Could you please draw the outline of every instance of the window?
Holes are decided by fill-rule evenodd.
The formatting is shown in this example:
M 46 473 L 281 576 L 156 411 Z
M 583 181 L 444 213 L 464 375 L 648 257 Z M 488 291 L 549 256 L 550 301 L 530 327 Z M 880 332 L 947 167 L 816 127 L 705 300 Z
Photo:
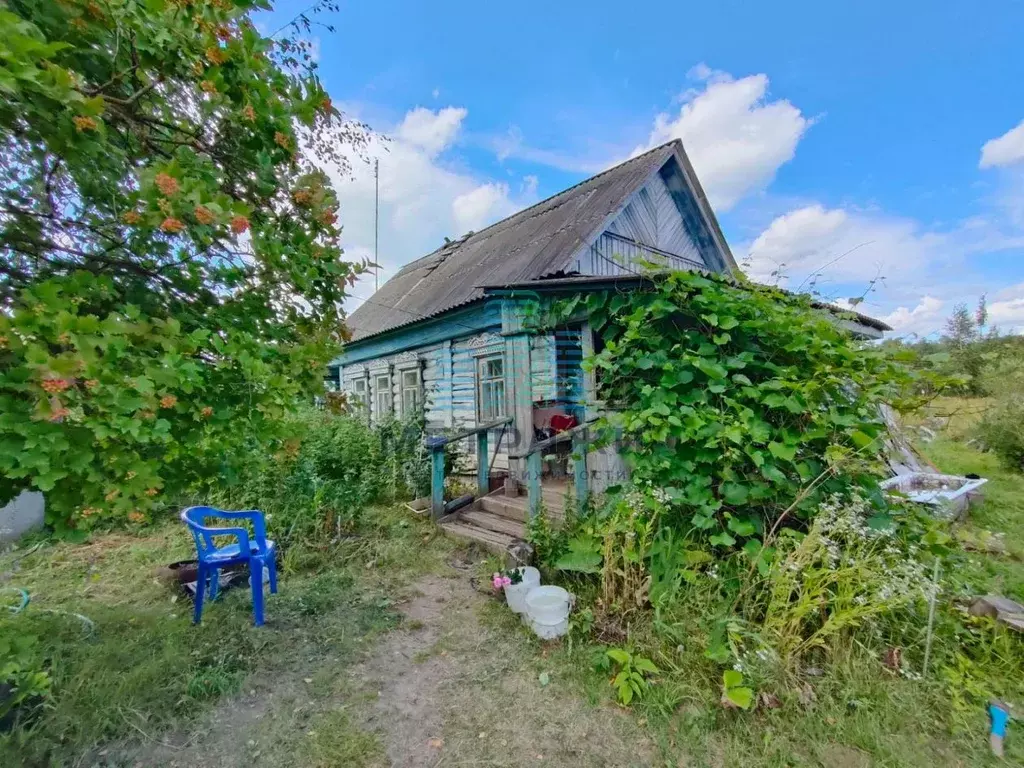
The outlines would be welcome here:
M 477 394 L 478 412 L 478 422 L 484 423 L 498 419 L 505 414 L 505 388 L 503 359 L 499 356 L 479 359 L 477 365 L 478 390 Z
M 421 397 L 421 385 L 420 370 L 418 369 L 406 370 L 401 373 L 401 405 L 403 415 L 412 413 L 416 410 L 420 403 Z
M 368 408 L 369 404 L 368 387 L 368 380 L 365 378 L 358 378 L 353 383 L 353 401 L 363 408 Z
M 374 384 L 376 403 L 376 418 L 379 419 L 392 412 L 392 398 L 390 374 L 386 373 L 376 375 Z

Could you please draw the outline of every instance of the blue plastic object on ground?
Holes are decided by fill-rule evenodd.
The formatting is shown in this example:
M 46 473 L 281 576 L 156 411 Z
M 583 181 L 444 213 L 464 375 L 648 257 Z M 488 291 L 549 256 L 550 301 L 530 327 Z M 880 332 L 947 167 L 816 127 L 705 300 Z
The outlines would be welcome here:
M 1006 735 L 1006 730 L 1010 715 L 1009 709 L 1002 701 L 992 701 L 989 707 L 989 713 L 991 720 L 990 745 L 994 754 L 999 757 L 1003 757 L 1003 741 Z
M 270 594 L 277 594 L 276 553 L 274 542 L 267 539 L 264 515 L 259 510 L 227 511 L 205 506 L 197 506 L 182 510 L 180 517 L 192 533 L 196 544 L 198 561 L 198 572 L 195 598 L 194 623 L 200 623 L 208 581 L 210 599 L 216 599 L 218 590 L 220 568 L 240 564 L 248 564 L 250 576 L 255 626 L 264 625 L 263 585 L 263 568 L 268 569 Z M 230 520 L 246 520 L 252 523 L 253 535 L 244 527 L 213 527 L 205 525 L 207 518 Z M 237 543 L 219 547 L 215 546 L 214 537 L 234 537 Z

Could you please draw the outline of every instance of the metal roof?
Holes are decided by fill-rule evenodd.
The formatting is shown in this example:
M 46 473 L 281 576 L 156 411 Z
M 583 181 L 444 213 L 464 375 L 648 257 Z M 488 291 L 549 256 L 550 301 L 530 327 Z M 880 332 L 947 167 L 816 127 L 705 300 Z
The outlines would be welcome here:
M 532 280 L 560 272 L 574 253 L 594 236 L 607 220 L 648 177 L 674 156 L 680 159 L 684 172 L 693 173 L 677 139 L 624 162 L 482 230 L 447 243 L 432 253 L 408 264 L 349 316 L 346 322 L 355 342 L 388 330 L 414 323 L 483 298 L 482 285 L 500 285 Z

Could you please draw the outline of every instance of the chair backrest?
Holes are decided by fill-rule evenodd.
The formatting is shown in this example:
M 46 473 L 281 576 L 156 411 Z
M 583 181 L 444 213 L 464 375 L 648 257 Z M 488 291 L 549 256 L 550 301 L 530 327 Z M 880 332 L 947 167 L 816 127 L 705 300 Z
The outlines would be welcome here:
M 184 509 L 180 514 L 180 519 L 189 529 L 193 536 L 200 559 L 206 554 L 216 550 L 213 540 L 217 529 L 206 526 L 205 521 L 207 517 L 222 517 L 222 510 L 206 506 L 195 506 Z

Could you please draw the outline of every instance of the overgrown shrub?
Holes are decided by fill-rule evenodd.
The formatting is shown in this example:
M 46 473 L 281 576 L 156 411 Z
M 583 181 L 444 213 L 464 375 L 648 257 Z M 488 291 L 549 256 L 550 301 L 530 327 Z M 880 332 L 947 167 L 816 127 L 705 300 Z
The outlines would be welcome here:
M 423 448 L 423 419 L 419 414 L 402 420 L 390 419 L 371 428 L 362 418 L 309 409 L 292 421 L 288 426 L 294 437 L 284 442 L 282 449 L 272 454 L 254 453 L 234 484 L 217 492 L 219 503 L 230 508 L 258 508 L 267 513 L 270 531 L 282 545 L 297 543 L 322 543 L 354 527 L 367 507 L 373 503 L 423 495 L 424 481 L 429 482 L 429 459 Z
M 686 271 L 652 279 L 649 290 L 581 296 L 556 306 L 553 322 L 568 322 L 583 310 L 600 335 L 600 351 L 584 364 L 596 372 L 601 398 L 617 411 L 605 421 L 622 431 L 622 449 L 637 484 L 651 484 L 666 491 L 671 511 L 665 522 L 681 533 L 694 529 L 714 547 L 729 548 L 745 539 L 758 538 L 782 522 L 800 526 L 826 497 L 858 486 L 874 486 L 883 430 L 877 404 L 897 398 L 908 375 L 892 363 L 885 351 L 858 343 L 825 311 L 812 306 L 810 299 L 759 286 L 735 284 Z
M 36 700 L 41 701 L 50 693 L 50 677 L 44 669 L 38 652 L 39 638 L 18 615 L 10 613 L 6 605 L 0 605 L 0 730 L 9 718 L 16 716 L 19 708 Z
M 1005 464 L 1019 471 L 1024 471 L 1024 394 L 1016 393 L 1008 393 L 996 399 L 987 410 L 974 430 L 985 446 L 996 454 Z
M 864 499 L 857 497 L 845 500 L 835 497 L 823 503 L 806 536 L 788 529 L 781 532 L 770 569 L 745 606 L 747 614 L 762 615 L 760 634 L 784 664 L 792 664 L 810 651 L 829 651 L 835 642 L 875 618 L 897 611 L 909 603 L 930 599 L 937 587 L 929 579 L 919 544 L 901 542 L 893 525 L 885 524 L 875 528 L 870 523 L 877 513 Z
M 974 430 L 986 448 L 994 452 L 1008 466 L 1019 471 L 1024 471 L 1024 355 L 1017 344 L 1006 343 L 1000 353 L 992 359 L 982 378 L 984 388 L 991 396 L 990 404 Z

